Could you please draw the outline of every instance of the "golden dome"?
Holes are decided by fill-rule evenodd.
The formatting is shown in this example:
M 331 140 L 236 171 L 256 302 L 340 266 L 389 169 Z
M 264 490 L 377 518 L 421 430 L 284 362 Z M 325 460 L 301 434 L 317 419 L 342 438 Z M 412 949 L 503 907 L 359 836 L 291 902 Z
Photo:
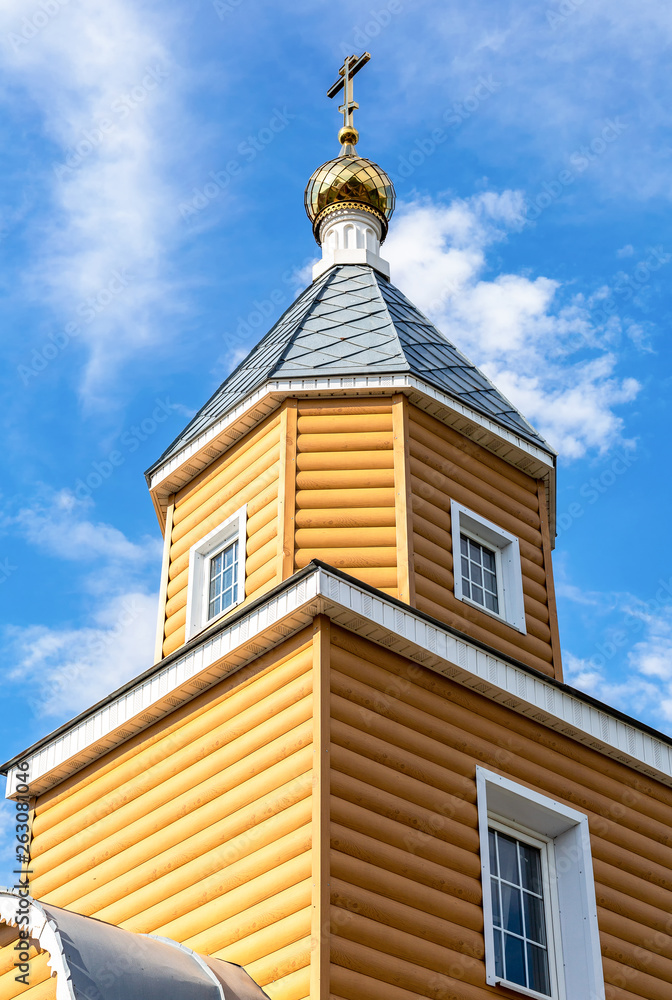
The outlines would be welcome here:
M 393 213 L 395 205 L 395 192 L 392 182 L 388 176 L 377 164 L 356 154 L 352 145 L 343 146 L 348 152 L 323 164 L 312 174 L 305 191 L 305 207 L 318 243 L 319 225 L 327 214 L 347 205 L 360 208 L 375 215 L 382 227 L 381 242 L 386 238 L 388 222 Z

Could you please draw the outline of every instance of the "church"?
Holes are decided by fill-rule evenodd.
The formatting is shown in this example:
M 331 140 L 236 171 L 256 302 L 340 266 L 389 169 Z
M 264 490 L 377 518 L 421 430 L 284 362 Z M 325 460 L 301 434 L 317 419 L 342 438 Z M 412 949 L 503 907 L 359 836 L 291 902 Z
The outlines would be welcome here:
M 155 661 L 145 672 L 4 765 L 8 792 L 28 830 L 14 888 L 0 893 L 0 1000 L 386 1000 L 670 1000 L 672 988 L 672 740 L 564 683 L 553 580 L 556 453 L 498 389 L 395 286 L 381 251 L 394 210 L 395 190 L 384 170 L 358 153 L 353 80 L 370 56 L 348 57 L 327 96 L 343 94 L 340 154 L 313 172 L 304 204 L 322 255 L 309 285 L 145 474 L 164 541 Z

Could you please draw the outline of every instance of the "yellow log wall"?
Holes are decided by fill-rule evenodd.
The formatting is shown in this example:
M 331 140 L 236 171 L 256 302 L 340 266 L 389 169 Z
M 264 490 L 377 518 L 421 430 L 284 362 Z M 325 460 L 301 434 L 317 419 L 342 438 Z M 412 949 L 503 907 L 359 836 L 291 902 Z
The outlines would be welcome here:
M 93 916 L 133 931 L 165 935 L 201 952 L 243 965 L 274 1000 L 301 1000 L 309 995 L 312 873 L 313 697 L 313 638 L 307 629 L 128 742 L 37 799 L 33 828 L 31 893 L 38 899 Z M 5 927 L 0 938 L 0 999 L 9 1000 L 27 991 L 14 980 L 11 933 Z M 49 981 L 45 955 L 32 961 L 29 1000 L 54 1000 L 54 983 Z
M 442 424 L 416 407 L 410 406 L 409 418 L 410 487 L 412 492 L 412 543 L 414 555 L 416 605 L 419 609 L 456 628 L 547 674 L 562 679 L 547 525 L 540 510 L 538 482 Z M 451 498 L 513 534 L 519 539 L 527 635 L 490 615 L 457 599 L 454 590 L 450 505 Z
M 246 567 L 246 600 L 254 600 L 282 580 L 282 553 L 283 535 L 281 522 L 284 518 L 285 450 L 288 431 L 287 411 L 289 406 L 274 414 L 230 448 L 225 454 L 197 476 L 175 496 L 166 600 L 163 654 L 168 655 L 185 642 L 189 552 L 191 547 L 241 507 L 247 505 Z M 283 509 L 279 518 L 279 505 Z
M 331 994 L 347 1000 L 412 1000 L 417 997 L 487 1000 L 503 992 L 485 984 L 485 976 L 475 772 L 478 763 L 587 814 L 590 826 L 607 1000 L 668 1000 L 672 993 L 672 875 L 670 868 L 672 790 L 391 652 L 332 626 L 331 667 Z
M 393 406 L 391 400 L 361 399 L 351 403 L 342 400 L 300 401 L 298 408 L 295 563 L 297 569 L 317 558 L 393 596 L 397 596 L 397 523 L 395 507 L 395 463 L 393 429 Z

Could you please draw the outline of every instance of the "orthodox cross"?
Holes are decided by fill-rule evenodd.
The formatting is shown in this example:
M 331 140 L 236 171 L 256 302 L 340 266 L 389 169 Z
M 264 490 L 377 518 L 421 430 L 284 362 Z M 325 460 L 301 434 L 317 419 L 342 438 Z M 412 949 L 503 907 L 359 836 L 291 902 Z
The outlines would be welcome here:
M 370 59 L 370 53 L 366 52 L 359 56 L 353 55 L 345 58 L 343 66 L 339 70 L 339 79 L 327 90 L 327 96 L 333 99 L 343 88 L 344 92 L 344 103 L 338 110 L 343 113 L 344 129 L 352 130 L 354 128 L 353 121 L 353 111 L 359 108 L 358 103 L 353 100 L 353 77 Z

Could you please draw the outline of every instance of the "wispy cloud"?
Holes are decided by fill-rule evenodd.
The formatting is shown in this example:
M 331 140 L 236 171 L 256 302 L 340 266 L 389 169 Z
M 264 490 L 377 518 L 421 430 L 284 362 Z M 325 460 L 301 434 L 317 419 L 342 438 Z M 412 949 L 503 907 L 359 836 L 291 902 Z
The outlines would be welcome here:
M 28 292 L 51 304 L 56 322 L 68 326 L 88 348 L 89 358 L 82 391 L 88 401 L 103 394 L 114 368 L 157 335 L 155 312 L 171 295 L 163 266 L 174 220 L 174 198 L 166 178 L 165 160 L 170 159 L 171 145 L 184 139 L 173 62 L 149 9 L 126 0 L 111 0 L 27 5 L 21 0 L 5 0 L 0 11 L 0 37 L 3 43 L 4 66 L 0 80 L 8 87 L 24 87 L 38 111 L 54 154 L 42 177 L 53 207 L 31 235 L 37 261 L 25 276 Z M 173 130 L 163 128 L 168 117 L 172 118 Z
M 91 624 L 78 628 L 52 628 L 40 625 L 19 628 L 11 625 L 5 629 L 6 652 L 13 665 L 6 678 L 10 683 L 21 683 L 37 716 L 62 720 L 71 718 L 150 666 L 153 661 L 153 648 L 158 595 L 130 591 L 104 598 L 91 616 Z
M 610 347 L 622 330 L 623 320 L 614 312 L 596 322 L 597 306 L 578 293 L 569 294 L 554 277 L 506 274 L 487 280 L 488 251 L 524 224 L 524 198 L 520 192 L 506 191 L 499 194 L 490 192 L 444 204 L 424 199 L 402 206 L 384 249 L 393 266 L 393 279 L 436 323 L 439 328 L 477 364 L 565 458 L 578 458 L 591 449 L 603 450 L 622 438 L 623 422 L 616 409 L 634 399 L 640 387 L 635 379 L 617 375 L 618 357 Z
M 17 511 L 0 513 L 0 525 L 6 529 L 13 528 L 30 544 L 48 554 L 65 560 L 79 562 L 104 561 L 108 566 L 113 563 L 124 563 L 129 572 L 160 556 L 160 545 L 154 538 L 148 538 L 138 543 L 129 541 L 120 530 L 110 525 L 90 520 L 86 514 L 93 506 L 90 500 L 78 500 L 70 490 L 55 491 L 43 486 L 40 496 L 25 505 L 19 505 Z
M 659 582 L 655 596 L 647 601 L 627 593 L 585 594 L 570 587 L 560 591 L 566 598 L 578 604 L 589 604 L 596 638 L 593 645 L 580 656 L 568 651 L 564 655 L 567 680 L 579 688 L 635 717 L 647 717 L 665 731 L 672 732 L 672 579 Z
M 156 620 L 157 596 L 151 592 L 161 551 L 160 543 L 151 537 L 132 542 L 121 531 L 107 524 L 90 520 L 91 501 L 78 501 L 70 491 L 51 492 L 45 488 L 39 498 L 12 512 L 6 512 L 0 521 L 3 530 L 18 535 L 43 555 L 73 564 L 71 586 L 81 591 L 84 610 L 81 622 L 53 627 L 38 623 L 21 626 L 8 624 L 3 631 L 3 647 L 7 664 L 5 675 L 8 684 L 20 684 L 37 715 L 63 720 L 73 716 L 152 664 Z

